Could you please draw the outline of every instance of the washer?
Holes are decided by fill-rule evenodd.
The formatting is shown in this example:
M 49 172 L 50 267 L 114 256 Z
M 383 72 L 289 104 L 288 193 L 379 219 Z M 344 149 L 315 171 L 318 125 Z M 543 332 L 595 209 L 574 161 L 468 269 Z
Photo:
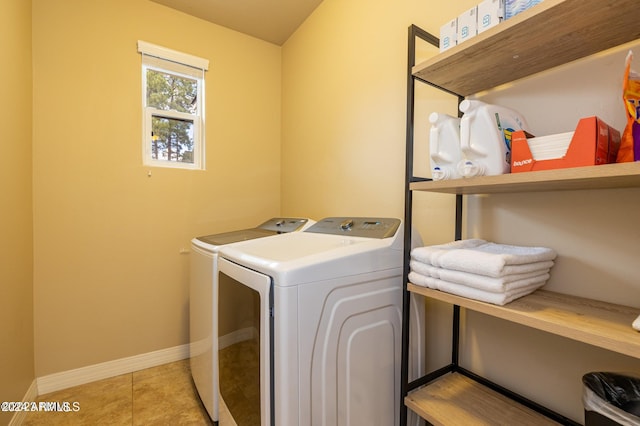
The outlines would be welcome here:
M 217 327 L 216 307 L 218 254 L 220 248 L 237 242 L 275 236 L 281 234 L 303 230 L 315 222 L 305 218 L 273 218 L 254 228 L 239 230 L 194 238 L 191 242 L 190 277 L 190 364 L 192 377 L 200 397 L 213 422 L 218 420 L 217 339 L 215 338 Z
M 301 425 L 397 425 L 399 421 L 403 251 L 402 225 L 400 219 L 331 217 L 318 222 L 303 232 L 287 234 L 277 238 L 243 242 L 221 248 L 219 262 L 219 299 L 221 305 L 232 307 L 226 316 L 223 310 L 219 310 L 220 425 L 296 426 Z M 424 357 L 422 351 L 412 354 L 413 376 L 420 372 Z M 415 324 L 421 324 L 424 317 L 423 303 L 413 301 Z M 423 336 L 423 332 L 412 326 L 413 337 Z

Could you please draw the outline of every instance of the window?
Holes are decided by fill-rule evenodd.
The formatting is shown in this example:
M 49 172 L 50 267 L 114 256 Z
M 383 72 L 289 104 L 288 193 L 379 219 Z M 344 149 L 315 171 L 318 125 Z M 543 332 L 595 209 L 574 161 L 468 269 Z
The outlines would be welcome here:
M 208 68 L 208 60 L 199 58 L 138 40 L 138 50 L 142 55 L 143 156 L 144 165 L 193 169 L 204 169 L 204 73 Z

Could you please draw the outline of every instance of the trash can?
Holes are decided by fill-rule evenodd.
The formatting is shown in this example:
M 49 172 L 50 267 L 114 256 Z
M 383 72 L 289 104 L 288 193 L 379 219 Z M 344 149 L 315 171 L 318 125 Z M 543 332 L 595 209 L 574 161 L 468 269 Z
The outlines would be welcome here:
M 585 426 L 614 426 L 618 425 L 629 426 L 640 426 L 640 374 L 626 374 L 607 372 L 593 372 L 584 375 L 582 379 L 584 386 L 583 398 L 585 413 Z

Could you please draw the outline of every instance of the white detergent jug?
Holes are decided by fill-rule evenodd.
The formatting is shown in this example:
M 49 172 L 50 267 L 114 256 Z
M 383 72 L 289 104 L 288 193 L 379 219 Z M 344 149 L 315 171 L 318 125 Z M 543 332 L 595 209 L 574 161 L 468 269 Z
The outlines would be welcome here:
M 465 177 L 484 175 L 498 175 L 510 172 L 511 154 L 511 133 L 516 130 L 528 130 L 525 120 L 519 113 L 510 109 L 496 105 L 489 104 L 476 100 L 464 100 L 459 107 L 464 116 L 460 121 L 460 138 L 461 148 L 464 158 L 458 165 L 459 173 Z
M 453 179 L 462 177 L 458 171 L 458 165 L 462 159 L 462 152 L 460 148 L 460 119 L 447 114 L 434 112 L 429 115 L 429 120 L 431 124 L 430 133 L 430 152 L 432 176 L 433 180 Z

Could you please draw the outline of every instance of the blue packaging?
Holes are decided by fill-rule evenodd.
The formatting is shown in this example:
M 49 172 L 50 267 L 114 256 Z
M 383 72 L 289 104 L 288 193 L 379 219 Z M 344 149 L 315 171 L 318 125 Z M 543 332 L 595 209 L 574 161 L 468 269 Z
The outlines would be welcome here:
M 542 0 L 505 0 L 505 19 L 508 19 L 542 2 Z

